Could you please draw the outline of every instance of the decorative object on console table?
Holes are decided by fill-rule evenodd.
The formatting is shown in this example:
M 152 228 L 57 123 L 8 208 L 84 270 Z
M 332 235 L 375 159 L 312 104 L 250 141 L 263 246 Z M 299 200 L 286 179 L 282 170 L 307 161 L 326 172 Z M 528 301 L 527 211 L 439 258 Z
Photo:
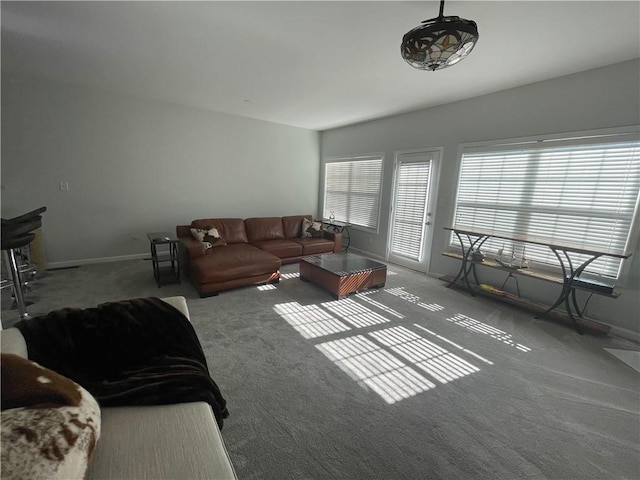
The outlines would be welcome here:
M 151 256 L 153 267 L 154 277 L 159 287 L 164 283 L 180 283 L 180 269 L 178 259 L 178 240 L 176 236 L 169 232 L 153 232 L 146 234 L 150 241 Z M 167 245 L 166 249 L 160 250 L 157 247 Z
M 324 222 L 327 228 L 335 232 L 343 233 L 343 251 L 346 252 L 348 251 L 350 244 L 350 233 L 349 228 L 352 224 L 336 221 L 332 211 L 330 216 L 329 216 L 328 220 Z

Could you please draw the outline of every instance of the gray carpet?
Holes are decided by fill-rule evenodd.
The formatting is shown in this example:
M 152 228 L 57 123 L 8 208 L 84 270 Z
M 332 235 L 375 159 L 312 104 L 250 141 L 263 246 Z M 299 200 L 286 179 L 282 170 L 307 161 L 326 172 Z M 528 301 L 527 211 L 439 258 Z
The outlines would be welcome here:
M 442 282 L 393 265 L 385 288 L 337 301 L 320 289 L 297 278 L 298 265 L 284 266 L 282 282 L 271 287 L 249 287 L 223 293 L 216 297 L 200 299 L 188 283 L 156 288 L 148 260 L 88 266 L 43 273 L 34 284 L 30 312 L 39 313 L 66 306 L 87 307 L 106 301 L 143 296 L 186 295 L 193 323 L 206 352 L 212 374 L 228 400 L 231 415 L 225 422 L 223 436 L 240 479 L 640 479 L 640 374 L 604 349 L 638 350 L 637 345 L 615 337 L 579 336 L 570 326 L 532 318 L 530 314 L 485 298 L 474 298 L 461 291 L 446 288 Z M 7 326 L 17 314 L 7 309 L 11 300 L 2 294 L 2 323 Z

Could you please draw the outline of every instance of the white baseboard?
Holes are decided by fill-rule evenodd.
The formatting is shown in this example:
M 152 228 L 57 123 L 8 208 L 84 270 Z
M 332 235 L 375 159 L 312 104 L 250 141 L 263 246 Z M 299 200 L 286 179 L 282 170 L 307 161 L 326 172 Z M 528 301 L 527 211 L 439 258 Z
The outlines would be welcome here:
M 355 248 L 349 248 L 349 252 L 355 253 L 381 262 L 388 262 L 386 259 L 380 256 L 373 253 Z
M 636 343 L 640 343 L 640 333 L 634 331 L 619 327 L 608 324 L 611 327 L 610 334 L 619 337 L 632 341 Z M 603 323 L 605 322 L 600 322 Z
M 139 254 L 134 254 L 110 257 L 103 257 L 68 261 L 58 262 L 51 262 L 47 263 L 47 269 L 51 269 L 75 267 L 85 265 L 132 260 L 140 260 L 150 258 L 150 253 L 141 253 Z

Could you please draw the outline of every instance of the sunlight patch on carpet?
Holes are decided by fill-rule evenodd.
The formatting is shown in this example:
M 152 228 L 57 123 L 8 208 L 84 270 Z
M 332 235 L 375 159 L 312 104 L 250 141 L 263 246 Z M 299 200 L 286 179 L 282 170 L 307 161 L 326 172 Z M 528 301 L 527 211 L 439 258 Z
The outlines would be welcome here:
M 494 327 L 462 314 L 457 314 L 452 317 L 448 317 L 446 320 L 463 327 L 471 331 L 487 335 L 502 342 L 507 345 L 513 346 L 519 350 L 525 352 L 531 351 L 531 348 L 515 342 L 512 335 Z
M 439 340 L 490 365 L 494 363 L 469 350 L 418 325 L 414 325 L 434 337 L 430 340 L 404 326 L 389 326 L 391 320 L 350 298 L 302 306 L 298 301 L 274 305 L 274 310 L 306 339 L 315 339 L 334 335 L 341 337 L 319 343 L 314 346 L 360 386 L 377 394 L 386 402 L 391 404 L 435 388 L 439 384 L 446 384 L 481 371 L 478 367 L 434 341 Z M 363 295 L 354 297 L 365 302 L 372 300 L 371 305 L 379 308 L 384 305 Z M 407 298 L 417 299 L 414 303 L 419 304 L 417 296 L 408 297 L 406 291 L 395 289 Z M 355 334 L 353 328 L 367 328 L 366 333 Z M 487 326 L 482 328 L 482 333 L 488 333 Z M 396 313 L 398 319 L 404 318 L 403 314 Z
M 371 336 L 394 352 L 422 369 L 441 383 L 446 383 L 479 371 L 479 369 L 467 361 L 404 327 L 394 327 L 388 329 L 372 332 Z
M 399 297 L 404 300 L 426 309 L 433 312 L 438 311 L 444 310 L 444 307 L 436 303 L 429 303 L 421 302 L 420 297 L 410 293 L 404 290 L 404 287 L 398 287 L 394 288 L 386 289 L 384 291 L 392 295 Z
M 295 301 L 288 303 L 278 304 L 273 307 L 275 312 L 283 318 L 306 339 L 316 338 L 344 331 L 350 330 L 350 327 L 339 321 L 328 312 L 316 305 L 310 305 L 304 306 Z
M 415 327 L 420 329 L 439 339 L 472 356 L 490 365 L 493 365 L 493 362 L 479 355 L 474 352 L 459 345 L 447 338 L 435 333 L 428 329 L 424 327 L 417 324 L 414 324 Z
M 391 404 L 410 397 L 435 387 L 435 384 L 363 335 L 359 335 L 315 345 L 321 351 L 341 369 L 361 386 L 367 387 L 382 397 L 385 402 Z
M 287 280 L 290 279 L 299 278 L 299 272 L 292 272 L 288 273 L 281 273 L 280 278 L 283 279 Z
M 322 303 L 321 306 L 325 308 L 345 321 L 357 328 L 361 328 L 390 322 L 390 320 L 360 304 L 350 299 L 345 299 Z
M 640 373 L 640 351 L 605 348 L 603 349 Z
M 370 298 L 368 296 L 375 292 L 361 292 L 354 295 L 358 298 L 382 310 L 387 313 L 400 319 L 404 318 L 404 315 L 389 307 L 381 303 Z

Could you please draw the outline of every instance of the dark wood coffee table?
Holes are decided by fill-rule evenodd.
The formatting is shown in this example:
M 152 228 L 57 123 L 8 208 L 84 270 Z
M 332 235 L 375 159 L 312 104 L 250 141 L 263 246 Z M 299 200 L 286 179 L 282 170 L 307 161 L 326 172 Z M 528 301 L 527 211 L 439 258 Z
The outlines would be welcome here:
M 381 263 L 350 253 L 331 253 L 304 257 L 300 258 L 300 279 L 314 284 L 332 293 L 338 300 L 352 293 L 371 288 L 380 288 L 385 286 L 387 266 Z

